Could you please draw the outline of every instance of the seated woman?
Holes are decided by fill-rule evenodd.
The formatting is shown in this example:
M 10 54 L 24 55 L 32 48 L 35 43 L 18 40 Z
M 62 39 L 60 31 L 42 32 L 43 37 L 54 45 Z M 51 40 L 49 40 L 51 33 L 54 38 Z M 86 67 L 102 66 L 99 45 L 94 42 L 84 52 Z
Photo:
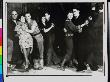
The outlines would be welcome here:
M 31 55 L 33 48 L 33 41 L 32 37 L 28 32 L 27 34 L 26 29 L 28 29 L 27 25 L 25 21 L 25 18 L 22 14 L 19 18 L 19 22 L 18 22 L 16 27 L 15 28 L 15 32 L 16 30 L 19 36 L 19 43 L 21 50 L 24 55 L 25 61 L 25 67 L 26 71 L 29 65 L 29 61 L 28 57 L 30 53 Z

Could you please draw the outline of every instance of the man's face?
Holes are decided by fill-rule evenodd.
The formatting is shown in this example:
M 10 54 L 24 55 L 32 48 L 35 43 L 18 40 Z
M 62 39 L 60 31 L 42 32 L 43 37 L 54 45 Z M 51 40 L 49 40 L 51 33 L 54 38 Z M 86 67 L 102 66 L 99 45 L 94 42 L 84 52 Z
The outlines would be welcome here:
M 11 13 L 12 17 L 12 19 L 15 20 L 17 19 L 18 15 L 16 11 L 12 11 L 12 15 Z
M 79 13 L 80 11 L 76 9 L 73 9 L 73 15 L 76 17 L 80 16 L 79 15 Z
M 45 18 L 48 19 L 50 18 L 50 15 L 47 13 L 45 13 Z
M 25 16 L 25 17 L 27 21 L 31 19 L 31 16 L 28 12 Z

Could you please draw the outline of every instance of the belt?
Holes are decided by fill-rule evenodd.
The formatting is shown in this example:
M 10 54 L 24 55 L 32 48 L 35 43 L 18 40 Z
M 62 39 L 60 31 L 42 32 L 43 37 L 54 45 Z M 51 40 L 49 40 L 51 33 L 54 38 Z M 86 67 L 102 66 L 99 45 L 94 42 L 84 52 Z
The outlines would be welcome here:
M 31 35 L 34 36 L 41 34 L 40 31 L 39 33 L 33 34 Z
M 67 34 L 64 36 L 69 36 L 67 37 L 72 36 L 75 34 Z

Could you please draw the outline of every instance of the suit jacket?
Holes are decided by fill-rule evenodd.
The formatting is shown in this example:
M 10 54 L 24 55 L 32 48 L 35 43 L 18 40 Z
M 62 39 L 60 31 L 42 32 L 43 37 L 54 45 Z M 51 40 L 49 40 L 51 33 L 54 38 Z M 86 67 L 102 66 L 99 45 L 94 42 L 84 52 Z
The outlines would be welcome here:
M 7 37 L 11 39 L 12 40 L 16 39 L 15 38 L 15 36 L 17 33 L 18 32 L 14 31 L 16 26 L 15 22 L 14 22 L 11 20 L 10 19 L 7 23 Z

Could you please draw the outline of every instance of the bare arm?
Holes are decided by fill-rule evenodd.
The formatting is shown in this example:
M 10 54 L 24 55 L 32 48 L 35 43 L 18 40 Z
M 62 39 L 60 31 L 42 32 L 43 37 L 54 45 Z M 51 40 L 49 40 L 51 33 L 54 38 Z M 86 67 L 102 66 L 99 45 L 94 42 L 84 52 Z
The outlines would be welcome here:
M 26 32 L 31 33 L 33 33 L 34 32 L 36 27 L 38 27 L 37 23 L 34 21 L 32 27 L 31 25 L 31 30 L 27 29 L 26 28 Z
M 31 33 L 33 33 L 36 27 L 37 26 L 32 26 L 32 29 L 31 30 L 27 29 L 26 28 L 26 32 Z
M 82 27 L 87 26 L 92 19 L 92 17 L 90 15 L 86 21 L 85 19 L 85 22 L 80 26 Z

